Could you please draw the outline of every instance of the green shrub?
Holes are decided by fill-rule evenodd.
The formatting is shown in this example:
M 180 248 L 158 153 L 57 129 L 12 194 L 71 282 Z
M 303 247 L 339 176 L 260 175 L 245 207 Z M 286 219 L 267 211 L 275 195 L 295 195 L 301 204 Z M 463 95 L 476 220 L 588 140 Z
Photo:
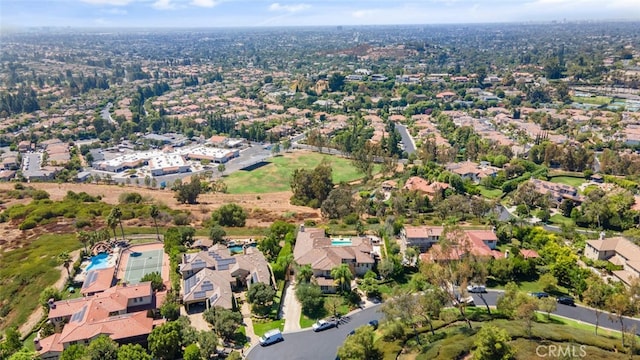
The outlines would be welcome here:
M 74 224 L 76 228 L 81 229 L 86 227 L 90 227 L 92 223 L 91 220 L 84 218 L 78 218 L 77 220 L 76 218 L 75 224 Z
M 183 213 L 179 213 L 175 215 L 173 219 L 174 224 L 180 226 L 189 225 L 189 217 L 187 214 Z
M 354 213 L 353 213 L 344 217 L 343 222 L 347 225 L 353 225 L 357 223 L 359 219 L 358 215 Z
M 375 217 L 370 217 L 366 219 L 366 222 L 369 224 L 379 224 L 380 222 L 379 218 Z
M 37 222 L 34 220 L 29 218 L 24 221 L 19 225 L 19 229 L 22 230 L 26 230 L 35 228 L 37 226 Z

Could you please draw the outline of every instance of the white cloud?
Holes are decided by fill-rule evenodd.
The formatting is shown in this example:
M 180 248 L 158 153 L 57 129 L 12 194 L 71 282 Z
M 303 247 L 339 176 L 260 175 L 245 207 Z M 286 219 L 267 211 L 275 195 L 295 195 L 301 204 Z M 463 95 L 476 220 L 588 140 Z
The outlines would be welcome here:
M 172 5 L 171 0 L 156 0 L 152 5 L 155 9 L 162 10 L 168 10 L 173 9 L 175 8 L 175 4 L 173 4 Z
M 202 7 L 207 7 L 209 8 L 214 7 L 219 4 L 219 2 L 215 0 L 192 0 L 191 4 L 195 6 Z
M 132 2 L 132 0 L 80 0 L 83 2 L 96 5 L 106 5 L 119 6 L 123 6 L 128 4 Z
M 100 10 L 104 13 L 106 13 L 112 15 L 127 15 L 128 11 L 123 9 L 117 8 L 111 8 L 113 9 L 108 9 Z
M 269 7 L 270 12 L 271 11 L 284 11 L 294 13 L 292 12 L 297 12 L 305 10 L 311 8 L 311 5 L 305 4 L 299 4 L 283 5 L 279 3 L 272 3 Z

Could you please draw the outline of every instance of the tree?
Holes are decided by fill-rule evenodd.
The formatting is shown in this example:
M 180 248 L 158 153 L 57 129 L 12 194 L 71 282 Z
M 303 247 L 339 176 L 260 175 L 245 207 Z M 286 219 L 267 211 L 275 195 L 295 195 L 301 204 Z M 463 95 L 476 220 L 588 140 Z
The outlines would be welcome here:
M 0 358 L 7 358 L 18 351 L 23 347 L 23 343 L 20 339 L 21 336 L 16 326 L 12 326 L 6 330 L 4 342 L 0 343 Z
M 58 255 L 59 262 L 60 261 L 61 262 L 63 266 L 66 270 L 69 278 L 71 277 L 69 268 L 73 261 L 69 254 L 67 252 L 63 252 Z
M 117 360 L 118 356 L 118 344 L 106 335 L 101 335 L 91 341 L 91 342 L 87 348 L 87 354 L 91 360 Z
M 85 254 L 88 254 L 87 245 L 89 243 L 90 239 L 90 235 L 88 232 L 84 231 L 80 231 L 76 234 L 76 239 L 77 237 L 78 241 L 82 243 L 84 247 L 84 250 Z
M 41 293 L 39 298 L 39 302 L 44 309 L 47 314 L 49 311 L 49 300 L 57 301 L 62 299 L 62 296 L 61 291 L 53 287 L 46 287 Z
M 261 282 L 258 282 L 250 287 L 247 293 L 247 298 L 249 302 L 260 307 L 264 307 L 271 304 L 276 294 L 276 292 L 273 287 Z
M 517 302 L 518 304 L 516 310 L 516 318 L 524 321 L 529 339 L 532 334 L 532 329 L 533 323 L 537 317 L 536 311 L 537 311 L 539 307 L 537 298 L 527 295 L 523 293 L 519 293 Z
M 220 307 L 213 307 L 206 310 L 203 314 L 204 319 L 213 326 L 213 330 L 217 333 L 216 334 L 226 340 L 231 339 L 240 326 L 243 321 L 242 314 Z
M 158 242 L 160 240 L 159 231 L 157 220 L 159 218 L 160 214 L 160 213 L 159 209 L 157 205 L 154 204 L 150 206 L 150 217 L 153 219 L 156 232 Z
M 328 85 L 329 89 L 333 92 L 342 91 L 345 81 L 345 76 L 340 73 L 336 72 L 332 74 L 328 80 Z
M 200 349 L 202 359 L 209 359 L 213 358 L 216 354 L 216 350 L 218 339 L 215 334 L 211 331 L 204 331 L 204 330 L 197 333 L 198 340 L 198 344 Z
M 125 241 L 124 228 L 123 230 L 122 217 L 123 215 L 121 210 L 118 206 L 114 206 L 116 207 L 113 207 L 108 217 L 112 217 L 117 220 L 118 223 L 121 230 L 122 237 L 123 241 Z M 115 238 L 115 229 L 114 231 L 114 240 Z
M 158 272 L 154 272 L 146 274 L 141 278 L 140 282 L 145 282 L 149 281 L 151 282 L 151 286 L 153 291 L 159 291 L 164 289 L 164 283 L 161 274 Z
M 107 217 L 106 222 L 108 227 L 113 231 L 114 239 L 115 241 L 117 238 L 116 230 L 118 223 L 118 218 L 116 218 L 113 210 L 113 208 Z
M 540 277 L 539 282 L 545 292 L 554 292 L 557 290 L 558 282 L 554 275 L 550 273 L 546 273 Z
M 474 343 L 476 348 L 473 354 L 473 359 L 478 360 L 507 360 L 514 359 L 515 351 L 509 343 L 511 339 L 507 331 L 491 325 L 484 325 L 476 335 L 476 339 Z
M 276 143 L 272 145 L 271 152 L 271 153 L 273 156 L 277 156 L 280 153 L 281 149 L 280 144 L 281 143 L 277 142 Z
M 287 138 L 283 140 L 282 144 L 282 148 L 286 153 L 291 148 L 292 144 L 290 139 Z
M 297 269 L 297 273 L 298 283 L 309 283 L 311 279 L 313 276 L 313 271 L 310 265 L 306 264 L 305 265 L 299 266 Z
M 603 310 L 607 304 L 607 300 L 611 293 L 611 288 L 604 283 L 599 277 L 592 277 L 587 280 L 587 288 L 583 295 L 583 299 L 588 306 L 594 308 L 595 314 L 596 316 L 595 331 L 596 336 L 598 332 L 599 322 L 599 318 Z
M 326 199 L 321 206 L 321 212 L 324 217 L 328 219 L 339 219 L 353 213 L 355 209 L 353 205 L 354 201 L 352 191 L 346 188 L 336 188 L 331 191 Z
M 159 326 L 158 326 L 152 330 L 148 337 L 148 346 L 153 357 L 158 359 L 167 360 L 179 359 L 182 355 L 181 326 L 178 322 L 168 322 Z
M 138 344 L 126 344 L 119 347 L 118 351 L 118 355 L 117 360 L 152 360 L 152 358 L 142 346 Z
M 547 314 L 547 319 L 550 319 L 550 313 L 556 310 L 557 308 L 557 302 L 554 298 L 550 297 L 544 297 L 546 298 L 542 298 L 539 302 L 539 309 Z
M 161 307 L 160 309 L 160 313 L 163 317 L 164 318 L 169 321 L 173 321 L 177 319 L 180 315 L 180 310 L 179 306 L 176 302 L 172 301 L 165 301 Z
M 353 279 L 353 275 L 348 265 L 346 264 L 342 264 L 336 267 L 331 270 L 331 274 L 332 278 L 336 281 L 336 283 L 341 291 L 345 292 L 350 291 L 351 287 L 351 280 Z
M 189 345 L 185 348 L 183 356 L 183 360 L 199 360 L 203 359 L 199 348 L 197 344 L 194 343 Z
M 298 169 L 294 170 L 290 184 L 293 193 L 292 200 L 293 203 L 316 208 L 320 207 L 334 187 L 332 176 L 332 169 L 329 162 L 323 160 L 314 170 L 310 171 L 306 169 Z
M 200 180 L 198 176 L 192 176 L 190 182 L 186 184 L 180 184 L 173 187 L 176 192 L 175 198 L 181 203 L 185 204 L 196 204 L 198 196 L 202 193 L 203 189 Z
M 219 164 L 217 168 L 217 169 L 221 176 L 224 176 L 224 172 L 226 169 L 226 168 L 225 164 Z
M 214 225 L 210 228 L 209 233 L 209 237 L 213 242 L 214 245 L 223 241 L 225 236 L 226 236 L 226 232 L 221 226 L 217 225 Z
M 217 224 L 221 226 L 238 227 L 244 227 L 247 216 L 247 214 L 244 209 L 240 206 L 234 203 L 230 203 L 222 206 L 218 209 L 213 212 L 211 216 L 212 221 Z
M 85 355 L 86 355 L 87 349 L 85 346 L 76 344 L 68 347 L 63 351 L 60 357 L 60 360 L 79 360 L 84 359 Z
M 621 325 L 622 341 L 622 345 L 624 349 L 625 345 L 625 330 L 624 317 L 630 315 L 631 311 L 631 303 L 629 295 L 625 289 L 623 292 L 610 295 L 607 301 L 607 305 L 610 311 L 609 318 L 612 320 L 616 318 Z
M 265 256 L 269 261 L 275 261 L 278 255 L 281 250 L 280 241 L 276 236 L 270 234 L 261 240 L 260 240 L 258 244 L 259 249 Z
M 355 333 L 347 338 L 341 347 L 338 348 L 338 357 L 342 360 L 360 360 L 364 359 L 371 360 L 375 360 L 382 359 L 382 352 L 374 346 L 375 330 L 370 326 L 363 326 L 355 330 Z
M 300 301 L 303 313 L 307 315 L 313 314 L 323 307 L 323 302 L 322 291 L 319 286 L 314 284 L 308 283 L 299 284 L 296 288 L 296 298 Z
M 343 298 L 335 296 L 330 296 L 325 299 L 324 304 L 325 309 L 331 314 L 336 317 L 338 316 L 338 309 L 343 302 Z
M 40 359 L 40 357 L 38 353 L 34 351 L 28 350 L 29 349 L 23 347 L 22 349 L 8 357 L 8 360 L 35 360 Z M 2 350 L 1 350 L 0 351 L 0 358 L 4 358 L 2 356 Z

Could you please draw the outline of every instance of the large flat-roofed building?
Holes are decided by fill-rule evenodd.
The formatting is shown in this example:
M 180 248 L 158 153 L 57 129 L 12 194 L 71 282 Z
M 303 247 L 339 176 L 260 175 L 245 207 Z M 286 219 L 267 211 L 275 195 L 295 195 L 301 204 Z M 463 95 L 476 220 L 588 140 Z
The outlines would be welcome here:
M 168 174 L 189 172 L 190 166 L 185 160 L 182 155 L 176 154 L 162 154 L 161 156 L 155 157 L 148 161 L 150 173 L 154 176 L 159 176 Z
M 183 153 L 187 159 L 192 160 L 208 160 L 212 162 L 219 163 L 225 163 L 234 158 L 237 158 L 239 155 L 239 150 L 231 149 L 225 149 L 210 147 L 200 146 L 202 147 L 198 147 L 190 149 L 186 149 Z
M 140 153 L 133 153 L 119 156 L 110 160 L 103 161 L 99 162 L 94 162 L 93 166 L 95 169 L 112 172 L 120 172 L 125 170 L 130 169 L 136 168 L 148 164 L 149 159 L 153 156 L 151 152 L 144 152 Z

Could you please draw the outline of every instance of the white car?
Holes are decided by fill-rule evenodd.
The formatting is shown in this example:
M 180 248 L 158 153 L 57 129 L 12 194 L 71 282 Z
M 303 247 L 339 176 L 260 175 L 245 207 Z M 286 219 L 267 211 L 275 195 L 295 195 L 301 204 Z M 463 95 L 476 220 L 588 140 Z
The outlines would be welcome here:
M 471 285 L 467 286 L 467 291 L 470 293 L 486 293 L 487 291 L 485 286 L 483 285 Z
M 317 332 L 322 331 L 331 328 L 336 327 L 336 323 L 335 322 L 331 322 L 324 320 L 319 320 L 311 326 L 314 332 Z

